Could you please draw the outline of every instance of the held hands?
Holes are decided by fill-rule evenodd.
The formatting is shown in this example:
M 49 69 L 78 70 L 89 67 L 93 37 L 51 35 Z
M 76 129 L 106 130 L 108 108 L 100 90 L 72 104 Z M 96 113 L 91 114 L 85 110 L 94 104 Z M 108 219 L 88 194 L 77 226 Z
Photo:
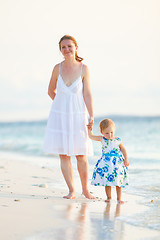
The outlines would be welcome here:
M 92 134 L 93 122 L 91 121 L 90 120 L 87 126 L 88 130 L 88 135 L 90 139 L 92 139 L 93 133 Z
M 88 130 L 92 130 L 93 128 L 94 123 L 94 119 L 95 118 L 91 117 L 89 118 L 89 122 L 87 126 L 88 128 Z

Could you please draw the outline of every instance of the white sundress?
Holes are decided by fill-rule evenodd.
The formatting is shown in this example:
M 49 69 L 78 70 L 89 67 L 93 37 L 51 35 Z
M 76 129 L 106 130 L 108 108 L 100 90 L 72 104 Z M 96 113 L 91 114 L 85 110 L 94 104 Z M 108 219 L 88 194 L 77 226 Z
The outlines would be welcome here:
M 62 154 L 70 156 L 75 155 L 93 155 L 93 150 L 92 143 L 88 136 L 87 126 L 88 122 L 88 115 L 83 96 L 83 84 L 82 80 L 81 75 L 69 86 L 66 86 L 62 78 L 61 73 L 61 64 L 59 64 L 59 75 L 57 81 L 56 95 L 53 101 L 48 120 L 47 125 L 44 143 L 44 152 L 51 154 Z M 82 70 L 83 64 L 81 68 L 81 72 L 82 74 Z
M 103 136 L 102 143 L 102 155 L 101 157 L 97 162 L 95 166 L 92 179 L 91 184 L 97 186 L 115 186 L 124 187 L 129 184 L 128 183 L 128 168 L 124 166 L 124 158 L 120 148 L 121 138 L 117 137 L 113 139 L 107 139 Z

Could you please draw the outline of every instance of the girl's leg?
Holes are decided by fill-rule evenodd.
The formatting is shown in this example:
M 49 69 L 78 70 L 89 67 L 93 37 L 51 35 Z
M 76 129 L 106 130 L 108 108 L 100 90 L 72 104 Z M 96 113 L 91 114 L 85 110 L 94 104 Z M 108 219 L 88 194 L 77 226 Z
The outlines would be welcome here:
M 71 158 L 69 156 L 65 155 L 59 155 L 60 157 L 61 163 L 61 167 L 62 173 L 69 189 L 69 194 L 63 197 L 69 199 L 74 199 L 75 197 L 75 191 L 73 177 L 73 171 L 71 162 Z
M 77 166 L 79 173 L 81 181 L 82 187 L 82 192 L 86 198 L 90 199 L 94 199 L 95 197 L 92 195 L 91 194 L 88 189 L 88 161 L 86 156 L 84 155 L 78 155 L 76 156 L 77 160 Z
M 116 186 L 117 198 L 117 202 L 120 204 L 124 204 L 124 201 L 121 200 L 122 192 L 122 187 L 120 187 Z
M 105 190 L 107 196 L 107 200 L 104 202 L 110 202 L 111 200 L 111 186 L 107 186 L 106 185 Z

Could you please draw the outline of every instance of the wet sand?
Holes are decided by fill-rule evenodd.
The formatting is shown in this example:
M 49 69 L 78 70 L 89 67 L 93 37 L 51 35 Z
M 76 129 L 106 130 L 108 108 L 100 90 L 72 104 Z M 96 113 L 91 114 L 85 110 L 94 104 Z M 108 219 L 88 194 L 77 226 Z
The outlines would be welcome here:
M 77 198 L 72 200 L 67 200 L 62 197 L 67 193 L 67 189 L 65 185 L 58 189 L 56 182 L 63 177 L 59 169 L 53 169 L 32 164 L 30 162 L 2 158 L 0 162 L 0 222 L 1 224 L 0 239 L 7 240 L 39 240 L 43 239 L 66 240 L 87 240 L 106 239 L 110 240 L 145 239 L 159 239 L 159 232 L 142 227 L 132 225 L 127 222 L 127 218 L 137 215 L 146 211 L 148 207 L 138 204 L 139 197 L 127 194 L 123 194 L 125 201 L 125 205 L 120 205 L 114 200 L 109 204 L 105 203 L 105 194 L 94 186 L 90 186 L 90 189 L 97 198 L 94 200 L 89 200 L 79 193 L 77 194 Z M 113 191 L 113 200 L 115 198 L 115 194 Z M 56 183 L 54 184 L 50 185 L 50 183 Z

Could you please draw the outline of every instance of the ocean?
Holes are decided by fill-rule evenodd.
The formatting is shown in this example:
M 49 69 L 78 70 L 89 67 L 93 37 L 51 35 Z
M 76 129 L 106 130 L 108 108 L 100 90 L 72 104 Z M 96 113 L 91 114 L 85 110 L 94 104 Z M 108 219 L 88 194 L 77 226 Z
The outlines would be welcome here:
M 130 224 L 136 225 L 160 231 L 160 149 L 159 145 L 160 141 L 160 117 L 149 117 L 127 116 L 108 116 L 115 122 L 116 128 L 116 132 L 115 136 L 120 136 L 127 150 L 130 163 L 129 170 L 129 186 L 126 191 L 126 193 L 137 195 L 143 197 L 140 203 L 149 207 L 149 209 L 145 214 L 136 216 L 133 218 L 122 219 Z M 49 156 L 43 153 L 43 142 L 47 120 L 41 121 L 17 122 L 0 122 L 0 151 L 1 155 L 10 154 L 15 157 L 19 156 L 19 159 L 24 159 L 20 157 L 22 156 L 28 159 L 31 159 L 32 163 L 36 164 L 47 165 L 48 167 L 55 168 L 59 167 L 59 163 L 58 156 Z M 94 152 L 94 156 L 89 158 L 89 175 L 91 179 L 93 169 L 96 162 L 101 155 L 101 144 L 98 142 L 93 142 Z M 99 122 L 107 116 L 97 117 L 96 116 L 93 131 L 95 134 L 99 134 Z M 73 160 L 73 167 L 76 168 L 76 164 Z

